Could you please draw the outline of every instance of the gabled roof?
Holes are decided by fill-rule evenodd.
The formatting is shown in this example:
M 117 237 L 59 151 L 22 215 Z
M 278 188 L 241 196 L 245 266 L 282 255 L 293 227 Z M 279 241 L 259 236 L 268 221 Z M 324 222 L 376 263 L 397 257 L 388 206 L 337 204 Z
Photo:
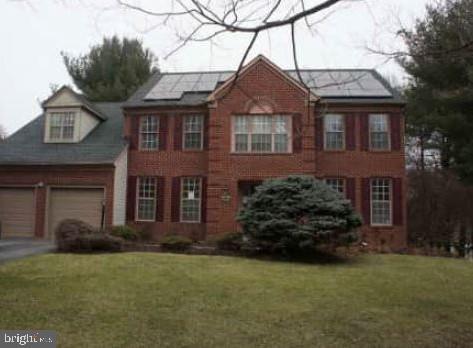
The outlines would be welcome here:
M 7 138 L 6 142 L 0 144 L 0 165 L 66 165 L 89 164 L 113 164 L 121 152 L 125 149 L 126 145 L 122 135 L 123 125 L 122 103 L 94 103 L 90 105 L 98 112 L 107 118 L 101 123 L 79 143 L 43 143 L 45 115 L 41 115 Z
M 222 84 L 215 89 L 207 98 L 207 101 L 211 102 L 218 98 L 225 90 L 225 89 L 230 88 L 232 83 L 234 83 L 235 78 L 239 79 L 243 78 L 252 67 L 260 63 L 264 64 L 268 67 L 275 73 L 300 90 L 304 94 L 309 94 L 309 98 L 311 98 L 311 100 L 315 100 L 319 99 L 312 90 L 308 91 L 305 85 L 299 81 L 294 78 L 291 74 L 288 74 L 279 68 L 278 66 L 262 55 L 258 55 L 241 69 L 237 77 L 236 73 L 234 73 Z
M 105 120 L 108 118 L 99 109 L 84 96 L 82 94 L 76 93 L 73 89 L 66 85 L 64 85 L 54 93 L 41 104 L 43 108 L 52 107 L 56 107 L 51 105 L 55 99 L 59 98 L 62 94 L 66 93 L 70 94 L 75 101 L 74 105 L 63 105 L 66 106 L 78 106 L 82 107 L 101 120 Z

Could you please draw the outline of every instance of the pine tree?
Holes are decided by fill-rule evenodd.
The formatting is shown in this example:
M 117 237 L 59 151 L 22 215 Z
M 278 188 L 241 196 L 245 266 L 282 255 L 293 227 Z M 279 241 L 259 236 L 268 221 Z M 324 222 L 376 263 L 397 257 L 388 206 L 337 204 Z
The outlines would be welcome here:
M 408 58 L 401 59 L 400 63 L 411 77 L 406 93 L 407 100 L 408 132 L 412 135 L 419 137 L 441 151 L 441 164 L 443 168 L 453 168 L 464 180 L 473 182 L 473 119 L 472 115 L 473 105 L 473 0 L 453 0 L 427 7 L 427 13 L 424 19 L 418 20 L 413 31 L 405 30 L 401 32 L 408 48 Z
M 146 81 L 155 70 L 154 65 L 156 58 L 150 50 L 144 48 L 141 42 L 135 39 L 129 39 L 125 38 L 121 40 L 115 36 L 111 38 L 104 38 L 101 44 L 92 47 L 88 53 L 77 57 L 62 53 L 63 59 L 68 72 L 78 89 L 82 91 L 86 97 L 93 101 L 124 101 L 141 85 Z
M 323 244 L 335 245 L 343 241 L 354 240 L 353 230 L 361 224 L 361 218 L 354 211 L 350 201 L 324 183 L 309 176 L 290 176 L 286 178 L 269 180 L 258 186 L 255 193 L 251 195 L 239 213 L 237 219 L 241 224 L 244 234 L 250 243 L 259 248 L 270 252 L 297 253 L 301 251 L 312 250 L 318 245 Z

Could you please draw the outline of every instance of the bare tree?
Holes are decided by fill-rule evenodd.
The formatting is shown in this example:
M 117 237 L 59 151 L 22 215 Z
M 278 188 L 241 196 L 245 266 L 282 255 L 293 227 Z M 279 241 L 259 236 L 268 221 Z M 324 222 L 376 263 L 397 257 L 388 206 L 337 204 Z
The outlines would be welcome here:
M 356 2 L 364 0 L 294 0 L 288 1 L 270 0 L 174 0 L 160 1 L 160 7 L 166 10 L 158 11 L 140 5 L 129 0 L 116 0 L 120 6 L 146 15 L 157 19 L 158 23 L 151 28 L 155 29 L 161 26 L 175 26 L 178 39 L 176 46 L 167 54 L 165 58 L 169 57 L 191 42 L 212 42 L 227 33 L 237 33 L 248 34 L 250 38 L 233 78 L 233 83 L 237 80 L 240 72 L 248 56 L 258 37 L 265 32 L 269 32 L 282 27 L 290 27 L 290 37 L 292 48 L 292 54 L 297 75 L 300 82 L 307 87 L 299 72 L 299 66 L 297 57 L 296 24 L 303 22 L 308 30 L 312 32 L 316 25 L 320 23 L 335 11 L 336 4 Z

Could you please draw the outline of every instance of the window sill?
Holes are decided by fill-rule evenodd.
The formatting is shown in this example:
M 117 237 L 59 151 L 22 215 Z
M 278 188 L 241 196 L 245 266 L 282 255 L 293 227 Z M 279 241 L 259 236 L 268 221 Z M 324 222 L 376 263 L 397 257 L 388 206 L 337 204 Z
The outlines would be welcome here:
M 241 156 L 286 156 L 295 154 L 292 152 L 280 153 L 276 153 L 270 152 L 272 153 L 264 152 L 230 152 L 230 155 Z
M 204 149 L 184 149 L 184 148 L 180 151 L 188 153 L 200 153 L 204 152 Z
M 64 140 L 58 139 L 52 140 L 48 139 L 44 141 L 44 143 L 51 144 L 74 144 L 79 143 L 79 141 L 72 139 L 73 140 L 69 139 Z
M 394 227 L 394 225 L 390 224 L 391 225 L 377 224 L 370 224 L 369 226 L 374 228 L 383 229 L 393 229 Z
M 349 150 L 343 149 L 323 149 L 322 151 L 326 152 L 335 153 L 344 153 L 348 151 Z
M 369 149 L 368 152 L 376 153 L 380 153 L 382 154 L 394 152 L 393 150 L 389 149 Z

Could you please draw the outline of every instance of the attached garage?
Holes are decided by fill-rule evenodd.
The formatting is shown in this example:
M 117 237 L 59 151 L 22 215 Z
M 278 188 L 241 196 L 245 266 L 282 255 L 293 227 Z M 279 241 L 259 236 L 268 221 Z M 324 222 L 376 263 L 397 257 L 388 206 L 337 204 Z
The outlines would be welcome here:
M 34 237 L 35 202 L 34 197 L 34 188 L 0 188 L 0 210 L 1 238 L 18 237 Z
M 85 222 L 95 227 L 101 227 L 103 219 L 104 189 L 100 188 L 51 188 L 49 199 L 49 217 L 48 224 L 50 237 L 54 236 L 54 232 L 59 223 L 65 219 L 77 219 Z

